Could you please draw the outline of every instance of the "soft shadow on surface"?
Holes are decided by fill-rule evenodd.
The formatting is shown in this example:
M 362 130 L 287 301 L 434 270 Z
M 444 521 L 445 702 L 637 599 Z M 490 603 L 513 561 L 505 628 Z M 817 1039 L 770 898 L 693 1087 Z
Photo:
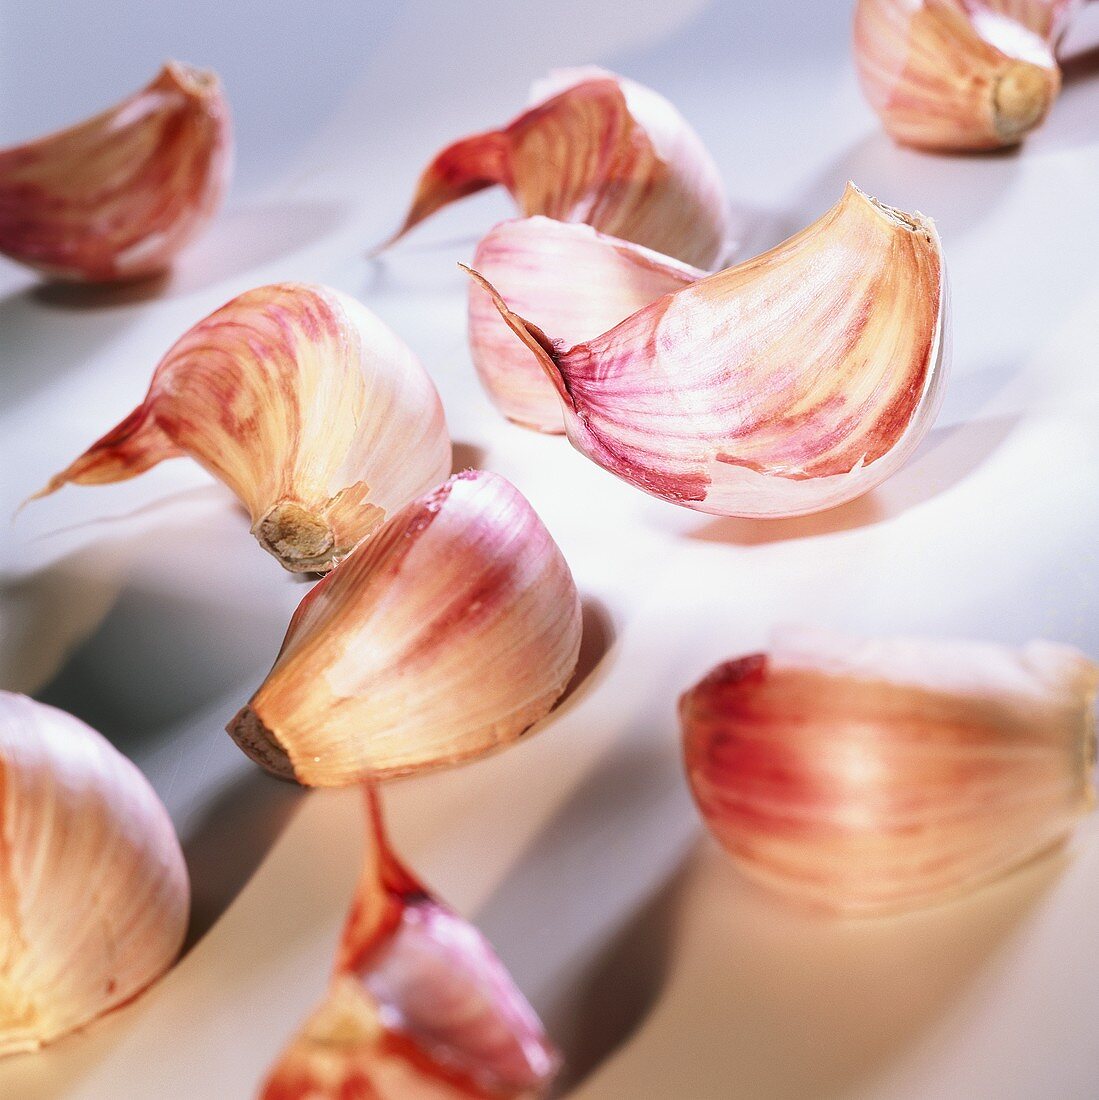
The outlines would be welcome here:
M 581 600 L 582 630 L 581 644 L 576 669 L 553 714 L 560 715 L 567 705 L 575 705 L 595 688 L 605 673 L 605 668 L 600 671 L 602 663 L 614 644 L 616 633 L 613 620 L 605 604 L 594 596 L 584 596 Z
M 487 454 L 486 448 L 466 442 L 454 441 L 452 445 L 452 474 L 456 474 L 468 469 L 478 469 L 483 468 L 483 464 Z
M 148 277 L 112 284 L 92 284 L 57 282 L 46 282 L 28 292 L 34 300 L 52 308 L 76 312 L 108 309 L 145 303 L 161 296 L 170 281 L 166 272 Z

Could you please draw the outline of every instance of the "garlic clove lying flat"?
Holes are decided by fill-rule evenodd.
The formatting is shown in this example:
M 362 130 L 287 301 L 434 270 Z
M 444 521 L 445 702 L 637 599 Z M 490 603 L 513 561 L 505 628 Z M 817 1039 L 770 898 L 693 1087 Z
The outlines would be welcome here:
M 627 241 L 602 234 L 587 225 L 557 221 L 539 216 L 502 223 L 490 231 L 477 247 L 472 266 L 500 292 L 510 309 L 555 335 L 566 345 L 605 331 L 659 297 L 705 277 L 706 273 Z M 543 432 L 564 432 L 560 399 L 540 362 L 510 331 L 488 293 L 472 281 L 469 290 L 469 338 L 473 363 L 482 382 L 497 408 L 510 419 Z
M 36 1050 L 133 998 L 169 968 L 183 943 L 189 908 L 189 886 L 184 859 L 168 814 L 140 771 L 98 734 L 70 715 L 20 695 L 0 691 L 0 1055 Z
M 363 872 L 345 930 L 328 996 L 288 1047 L 261 1090 L 261 1100 L 281 1100 L 368 1097 L 374 1100 L 529 1100 L 542 1095 L 556 1074 L 560 1059 L 544 1033 L 539 1020 L 483 936 L 424 889 L 390 853 L 374 790 L 366 787 L 369 824 Z
M 281 283 L 247 291 L 186 332 L 158 365 L 144 403 L 49 483 L 37 496 L 52 493 L 67 483 L 92 485 L 127 480 L 168 458 L 188 454 L 233 491 L 250 513 L 253 535 L 288 571 L 326 572 L 393 512 L 450 472 L 451 448 L 442 407 L 433 383 L 410 349 L 371 312 L 352 298 L 326 287 Z
M 506 187 L 525 216 L 540 214 L 562 221 L 587 223 L 604 232 L 704 268 L 721 260 L 729 232 L 728 202 L 718 169 L 696 133 L 668 101 L 650 89 L 600 69 L 586 68 L 559 72 L 540 88 L 543 97 L 503 128 L 462 139 L 440 152 L 420 176 L 412 206 L 400 230 L 383 248 L 449 203 L 496 184 Z
M 112 108 L 72 128 L 0 152 L 0 253 L 62 280 L 101 282 L 128 280 L 161 273 L 210 220 L 222 203 L 231 174 L 232 144 L 229 108 L 215 74 L 170 61 L 150 84 Z
M 680 699 L 687 775 L 697 804 L 708 825 L 746 874 L 801 900 L 853 915 L 905 910 L 932 904 L 993 880 L 1061 841 L 1094 802 L 1095 704 L 1099 668 L 1073 649 L 1038 641 L 1018 650 L 987 643 L 909 639 L 866 641 L 797 632 L 776 642 L 770 651 L 720 665 Z
M 836 506 L 869 491 L 901 467 L 929 429 L 940 404 L 945 373 L 946 284 L 939 238 L 930 220 L 886 207 L 849 184 L 840 202 L 819 221 L 768 252 L 660 298 L 606 332 L 568 349 L 511 309 L 494 288 L 475 272 L 473 277 L 494 296 L 502 317 L 539 361 L 558 390 L 568 438 L 585 456 L 638 488 L 676 504 L 714 514 L 753 517 L 793 516 Z
M 580 600 L 565 559 L 527 500 L 504 478 L 481 471 L 467 471 L 408 505 L 307 595 L 293 617 L 275 665 L 248 704 L 226 728 L 246 753 L 273 773 L 312 786 L 344 785 L 369 778 L 404 774 L 465 761 L 510 744 L 550 711 L 569 683 L 578 661 L 581 632 Z

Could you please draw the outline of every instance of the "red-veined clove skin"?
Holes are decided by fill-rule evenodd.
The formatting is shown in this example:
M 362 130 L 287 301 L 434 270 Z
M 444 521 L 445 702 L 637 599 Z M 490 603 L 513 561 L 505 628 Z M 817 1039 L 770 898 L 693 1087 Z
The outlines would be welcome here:
M 0 152 L 0 253 L 60 280 L 101 283 L 131 280 L 162 273 L 179 252 L 202 231 L 221 205 L 228 186 L 232 164 L 232 139 L 229 108 L 216 74 L 170 61 L 150 84 L 112 108 L 74 127 Z
M 227 729 L 247 754 L 274 774 L 312 786 L 337 786 L 461 763 L 509 745 L 547 714 L 569 684 L 578 660 L 581 635 L 580 599 L 564 557 L 531 506 L 509 482 L 495 474 L 469 470 L 408 505 L 310 591 L 298 607 L 272 671 Z
M 232 490 L 250 512 L 254 537 L 290 572 L 326 572 L 395 511 L 450 472 L 451 447 L 437 390 L 411 350 L 360 302 L 329 288 L 284 282 L 254 289 L 237 297 L 189 330 L 159 363 L 144 402 L 35 495 L 48 495 L 68 483 L 92 485 L 128 480 L 168 458 L 189 455 Z
M 696 133 L 666 99 L 644 86 L 594 67 L 558 72 L 534 87 L 535 102 L 504 128 L 464 138 L 440 152 L 421 175 L 410 211 L 398 233 L 382 247 L 387 247 L 433 213 L 456 200 L 497 184 L 506 187 L 525 216 L 540 214 L 562 221 L 587 223 L 604 233 L 628 240 L 693 265 L 710 268 L 725 253 L 729 231 L 728 202 L 719 171 Z
M 423 888 L 390 852 L 375 790 L 366 786 L 368 825 L 363 872 L 345 929 L 328 995 L 283 1053 L 261 1091 L 259 1100 L 532 1100 L 543 1095 L 558 1070 L 559 1058 L 537 1017 L 483 936 Z
M 908 910 L 937 903 L 992 881 L 1061 842 L 1094 803 L 1096 665 L 1071 648 L 1038 641 L 1020 649 L 979 642 L 903 639 L 866 641 L 802 632 L 778 639 L 769 652 L 722 663 L 680 699 L 687 777 L 704 820 L 745 874 L 794 898 L 832 911 L 857 916 Z
M 608 331 L 569 348 L 514 311 L 478 273 L 470 273 L 494 297 L 501 316 L 540 362 L 559 393 L 568 439 L 587 457 L 631 484 L 669 502 L 712 514 L 763 518 L 806 514 L 842 504 L 874 488 L 902 466 L 930 427 L 941 401 L 946 362 L 946 284 L 939 238 L 930 220 L 888 208 L 850 185 L 839 203 L 818 221 L 769 252 L 661 297 Z

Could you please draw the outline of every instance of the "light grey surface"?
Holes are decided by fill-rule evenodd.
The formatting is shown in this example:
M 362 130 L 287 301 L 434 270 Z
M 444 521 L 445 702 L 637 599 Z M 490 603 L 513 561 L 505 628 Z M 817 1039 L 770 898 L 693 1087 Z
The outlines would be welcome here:
M 359 296 L 410 342 L 438 383 L 461 459 L 503 472 L 529 496 L 562 546 L 588 602 L 591 656 L 607 651 L 583 690 L 528 743 L 469 768 L 393 786 L 386 799 L 403 853 L 421 875 L 492 938 L 570 1059 L 563 1093 L 592 1100 L 777 1100 L 789 1097 L 1085 1100 L 1099 1091 L 1093 1008 L 1099 1001 L 1099 830 L 1089 821 L 1067 859 L 1044 862 L 959 904 L 891 922 L 843 925 L 804 915 L 751 890 L 702 835 L 680 776 L 674 698 L 714 662 L 764 645 L 772 625 L 793 621 L 871 632 L 953 633 L 1019 642 L 1040 634 L 1099 654 L 1096 539 L 1099 498 L 1098 272 L 1099 76 L 1079 76 L 1023 154 L 978 159 L 924 157 L 892 147 L 861 100 L 849 61 L 847 4 L 807 0 L 762 4 L 596 2 L 235 5 L 7 3 L 0 14 L 0 142 L 20 140 L 91 113 L 142 84 L 167 55 L 219 69 L 236 112 L 240 172 L 226 212 L 156 292 L 70 293 L 0 264 L 2 515 L 140 401 L 158 356 L 193 322 L 243 288 L 282 278 L 325 281 Z M 464 342 L 465 281 L 455 265 L 510 207 L 502 193 L 483 194 L 438 216 L 378 264 L 362 254 L 397 224 L 420 166 L 446 140 L 509 118 L 547 67 L 596 62 L 664 91 L 699 129 L 729 181 L 746 252 L 771 244 L 827 209 L 848 177 L 883 200 L 936 218 L 948 257 L 954 300 L 955 368 L 939 423 L 908 468 L 871 496 L 819 517 L 768 523 L 708 519 L 644 497 L 590 465 L 564 443 L 502 423 L 477 386 Z M 258 775 L 221 730 L 272 660 L 291 610 L 306 590 L 255 547 L 227 492 L 182 460 L 121 486 L 67 490 L 25 511 L 2 545 L 0 683 L 58 702 L 98 727 L 143 767 L 172 811 L 186 848 L 196 895 L 196 943 L 172 974 L 140 1001 L 43 1054 L 0 1063 L 0 1097 L 245 1097 L 322 990 L 357 869 L 360 822 L 354 793 L 301 794 Z M 1076 37 L 1099 41 L 1097 19 Z

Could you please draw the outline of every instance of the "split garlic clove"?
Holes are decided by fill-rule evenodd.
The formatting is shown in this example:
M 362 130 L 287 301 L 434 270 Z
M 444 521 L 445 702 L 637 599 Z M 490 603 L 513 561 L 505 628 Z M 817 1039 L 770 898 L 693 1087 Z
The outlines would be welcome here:
M 510 308 L 544 330 L 552 332 L 566 345 L 605 331 L 663 295 L 702 279 L 707 273 L 626 241 L 603 234 L 589 226 L 537 217 L 500 223 L 478 244 L 472 266 L 498 290 Z M 562 433 L 564 428 L 560 399 L 540 362 L 511 332 L 488 294 L 475 282 L 469 284 L 469 337 L 473 363 L 482 382 L 497 408 L 509 419 L 544 432 Z
M 128 280 L 161 273 L 210 220 L 222 203 L 231 173 L 232 152 L 229 108 L 215 74 L 170 61 L 150 84 L 112 108 L 72 128 L 0 152 L 0 253 L 58 279 L 96 283 Z
M 1055 845 L 1093 805 L 1096 694 L 1099 668 L 1073 649 L 1039 641 L 1018 650 L 987 643 L 909 639 L 862 641 L 806 632 L 779 639 L 770 652 L 723 663 L 680 699 L 687 776 L 704 820 L 747 875 L 805 901 L 854 916 L 905 910 L 933 904 L 993 880 Z
M 408 505 L 307 595 L 293 617 L 275 665 L 248 704 L 226 728 L 246 753 L 274 774 L 312 786 L 334 786 L 459 763 L 508 745 L 548 713 L 566 688 L 578 663 L 582 615 L 577 590 L 563 556 L 530 504 L 508 481 L 490 472 L 466 471 Z
M 434 212 L 456 200 L 497 184 L 506 187 L 525 216 L 542 214 L 561 221 L 588 223 L 601 231 L 704 268 L 718 262 L 725 250 L 729 231 L 728 202 L 719 171 L 696 133 L 666 99 L 644 86 L 594 67 L 557 72 L 535 89 L 541 97 L 504 128 L 464 138 L 440 152 L 421 175 L 411 209 L 392 243 Z
M 491 285 L 474 272 L 474 279 L 493 296 L 504 320 L 540 362 L 559 393 L 568 438 L 585 456 L 638 488 L 676 504 L 721 516 L 778 517 L 816 512 L 851 500 L 881 483 L 904 463 L 929 429 L 940 403 L 945 369 L 946 285 L 939 239 L 931 220 L 887 207 L 849 185 L 841 201 L 819 221 L 770 251 L 656 300 L 605 333 L 569 348 L 511 309 Z
M 360 1096 L 383 1100 L 527 1100 L 543 1095 L 558 1070 L 559 1056 L 545 1035 L 541 1023 L 483 936 L 424 889 L 390 853 L 376 797 L 371 787 L 366 789 L 369 826 L 363 872 L 347 923 L 328 996 L 281 1057 L 261 1092 L 261 1100 L 289 1100 L 306 1096 L 319 1100 Z
M 141 773 L 100 735 L 70 715 L 20 695 L 0 691 L 0 1055 L 36 1050 L 133 998 L 165 972 L 177 956 L 185 935 L 189 908 L 189 885 L 182 852 L 167 812 Z
M 865 94 L 888 132 L 897 142 L 919 148 L 947 151 L 980 151 L 1015 145 L 1044 120 L 1061 87 L 1061 74 L 1053 54 L 1078 0 L 982 0 L 977 4 L 956 0 L 859 0 L 855 20 L 854 43 L 858 71 Z
M 451 465 L 451 446 L 439 397 L 431 380 L 410 349 L 373 314 L 352 298 L 322 286 L 282 283 L 246 291 L 183 335 L 159 364 L 144 402 L 36 495 L 48 495 L 67 483 L 102 484 L 132 478 L 167 458 L 188 454 L 234 492 L 250 513 L 254 536 L 288 571 L 325 572 L 382 524 L 386 517 L 447 475 Z

